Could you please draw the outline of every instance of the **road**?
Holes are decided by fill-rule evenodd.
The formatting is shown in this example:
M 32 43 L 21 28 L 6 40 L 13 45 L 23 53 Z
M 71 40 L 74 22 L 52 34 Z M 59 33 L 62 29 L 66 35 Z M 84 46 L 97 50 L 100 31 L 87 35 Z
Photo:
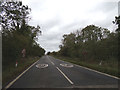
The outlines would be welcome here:
M 34 65 L 13 83 L 9 88 L 117 88 L 118 86 L 118 79 L 113 78 L 96 72 L 86 69 L 82 67 L 80 67 L 76 65 L 70 64 L 72 63 L 65 62 L 61 60 L 55 59 L 54 57 L 46 55 L 47 56 L 44 56 Z

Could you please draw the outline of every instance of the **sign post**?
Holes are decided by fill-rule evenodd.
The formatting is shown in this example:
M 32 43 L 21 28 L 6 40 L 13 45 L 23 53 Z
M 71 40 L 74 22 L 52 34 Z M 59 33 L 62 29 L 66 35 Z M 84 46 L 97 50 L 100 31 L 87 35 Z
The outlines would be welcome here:
M 24 48 L 21 53 L 22 53 L 22 57 L 24 58 L 26 54 L 26 49 Z

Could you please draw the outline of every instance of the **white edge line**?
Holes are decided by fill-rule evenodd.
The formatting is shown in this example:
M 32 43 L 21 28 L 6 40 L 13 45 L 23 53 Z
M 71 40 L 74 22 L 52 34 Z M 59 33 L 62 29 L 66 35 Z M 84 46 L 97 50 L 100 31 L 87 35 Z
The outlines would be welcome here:
M 60 72 L 72 85 L 73 83 L 62 71 L 57 67 L 55 67 L 59 70 L 57 71 L 61 71 Z
M 120 80 L 120 78 L 119 78 L 115 76 L 110 75 L 99 71 L 88 68 L 83 66 L 72 63 L 70 64 L 72 64 L 79 67 L 86 69 L 90 71 L 91 71 L 101 74 L 114 78 Z M 61 61 L 63 60 L 57 59 Z M 66 62 L 68 61 L 63 61 Z M 69 61 L 68 63 L 70 63 Z
M 34 63 L 24 71 L 17 77 L 12 81 L 5 87 L 6 89 L 10 87 L 14 82 L 15 84 L 15 80 L 16 81 L 26 72 L 34 65 L 40 60 L 37 61 Z
M 79 67 L 81 67 L 90 71 L 91 71 L 101 74 L 111 77 L 116 79 L 120 79 L 120 78 L 107 74 L 102 72 L 91 69 L 86 67 L 75 64 L 73 64 Z

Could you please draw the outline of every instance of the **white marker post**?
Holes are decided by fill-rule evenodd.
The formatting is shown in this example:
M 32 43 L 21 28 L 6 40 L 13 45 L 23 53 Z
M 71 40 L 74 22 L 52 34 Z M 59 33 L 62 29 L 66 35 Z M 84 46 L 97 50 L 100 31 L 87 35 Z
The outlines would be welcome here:
M 101 62 L 99 64 L 101 67 L 102 63 L 102 59 Z
M 18 62 L 16 61 L 15 67 L 19 66 L 18 65 Z

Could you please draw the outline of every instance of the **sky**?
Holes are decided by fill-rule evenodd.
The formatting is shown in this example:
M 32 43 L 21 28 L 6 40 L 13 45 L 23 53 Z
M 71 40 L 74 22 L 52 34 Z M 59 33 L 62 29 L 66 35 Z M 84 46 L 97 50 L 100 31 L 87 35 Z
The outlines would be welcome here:
M 31 11 L 30 15 L 31 19 L 29 22 L 30 25 L 34 25 L 35 26 L 40 25 L 42 33 L 43 34 L 38 37 L 38 41 L 37 41 L 40 45 L 40 46 L 46 50 L 46 52 L 58 51 L 59 50 L 59 46 L 62 42 L 61 41 L 62 37 L 64 34 L 68 34 L 77 30 L 79 30 L 87 26 L 88 25 L 94 24 L 94 25 L 109 29 L 111 32 L 115 30 L 117 27 L 111 22 L 115 20 L 115 16 L 118 16 L 118 1 L 120 0 L 22 0 L 22 1 L 24 5 L 28 5 L 31 9 Z

